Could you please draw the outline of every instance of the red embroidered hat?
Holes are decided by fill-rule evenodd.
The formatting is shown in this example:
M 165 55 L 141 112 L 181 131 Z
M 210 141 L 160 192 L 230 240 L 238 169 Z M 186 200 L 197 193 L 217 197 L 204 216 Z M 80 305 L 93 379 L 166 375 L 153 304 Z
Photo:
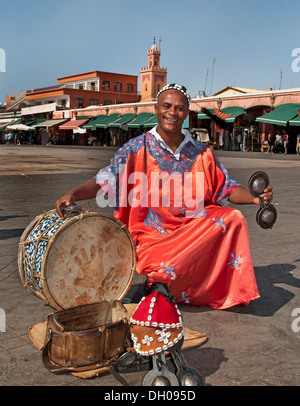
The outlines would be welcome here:
M 147 326 L 163 328 L 178 328 L 183 326 L 181 314 L 179 310 L 177 305 L 172 302 L 168 302 L 166 297 L 156 291 L 148 296 L 142 298 L 137 308 L 131 318 L 130 323 L 142 326 Z
M 147 296 L 142 298 L 137 308 L 130 319 L 131 327 L 130 325 L 131 335 L 135 351 L 144 356 L 150 356 L 160 352 L 165 351 L 177 343 L 184 337 L 184 331 L 181 314 L 177 306 L 173 300 L 169 300 L 163 295 L 157 291 L 154 291 Z

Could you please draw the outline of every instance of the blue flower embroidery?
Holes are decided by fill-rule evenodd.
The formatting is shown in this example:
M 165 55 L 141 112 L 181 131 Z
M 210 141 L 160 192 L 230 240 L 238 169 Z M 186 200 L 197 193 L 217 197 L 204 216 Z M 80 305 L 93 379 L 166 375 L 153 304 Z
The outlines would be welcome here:
M 162 226 L 162 219 L 160 215 L 151 208 L 149 208 L 147 217 L 145 218 L 144 222 L 145 226 L 152 227 L 162 235 L 167 235 L 169 234 L 166 229 Z
M 165 269 L 164 273 L 168 275 L 171 275 L 171 280 L 175 280 L 176 279 L 176 275 L 174 271 L 175 269 L 173 265 L 171 268 L 170 268 L 164 264 L 162 262 L 160 265 Z
M 226 231 L 226 226 L 224 224 L 224 219 L 222 216 L 219 220 L 214 218 L 213 217 L 213 221 L 215 221 L 215 225 L 219 227 L 220 226 L 222 226 L 223 230 L 223 233 L 227 232 Z
M 231 254 L 232 259 L 231 261 L 227 263 L 227 265 L 231 265 L 236 269 L 238 269 L 239 265 L 239 261 L 241 257 L 239 255 L 236 259 L 235 256 L 232 252 Z
M 181 296 L 181 298 L 183 301 L 183 302 L 187 304 L 190 303 L 190 298 L 185 297 L 185 292 L 183 292 Z
M 177 217 L 182 217 L 184 216 L 186 211 L 186 207 L 182 207 L 180 208 L 174 208 L 173 210 L 171 207 L 168 211 L 172 214 Z
M 197 215 L 200 217 L 207 217 L 208 214 L 206 208 L 205 208 Z

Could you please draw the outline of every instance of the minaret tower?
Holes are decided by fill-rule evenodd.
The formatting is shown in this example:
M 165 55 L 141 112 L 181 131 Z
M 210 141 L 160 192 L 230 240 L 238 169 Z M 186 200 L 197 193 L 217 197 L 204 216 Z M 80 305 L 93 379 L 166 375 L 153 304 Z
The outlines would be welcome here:
M 140 78 L 141 102 L 147 102 L 156 100 L 156 97 L 159 90 L 167 84 L 167 68 L 160 68 L 160 58 L 161 54 L 160 45 L 158 50 L 155 41 L 155 36 L 154 41 L 152 46 L 150 50 L 148 50 L 148 67 L 141 68 L 140 74 Z

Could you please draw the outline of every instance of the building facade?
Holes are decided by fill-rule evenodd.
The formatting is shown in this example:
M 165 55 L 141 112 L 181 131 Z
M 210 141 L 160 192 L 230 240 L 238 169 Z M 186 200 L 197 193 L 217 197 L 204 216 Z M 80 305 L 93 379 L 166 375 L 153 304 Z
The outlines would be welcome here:
M 135 102 L 139 100 L 137 86 L 138 76 L 98 71 L 93 71 L 84 73 L 63 77 L 57 79 L 58 85 L 50 87 L 31 90 L 26 91 L 26 99 L 32 106 L 51 103 L 56 103 L 59 109 L 76 109 L 85 108 L 89 106 L 94 106 Z

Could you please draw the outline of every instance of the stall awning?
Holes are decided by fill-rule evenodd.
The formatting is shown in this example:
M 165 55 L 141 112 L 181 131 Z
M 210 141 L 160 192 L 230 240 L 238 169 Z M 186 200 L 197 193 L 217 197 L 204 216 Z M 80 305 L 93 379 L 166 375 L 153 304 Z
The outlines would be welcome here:
M 152 113 L 140 113 L 131 121 L 127 124 L 129 128 L 138 128 L 142 126 L 149 120 L 152 115 Z
M 33 128 L 47 127 L 48 128 L 57 125 L 63 124 L 65 122 L 69 120 L 67 119 L 52 119 L 50 120 L 43 120 L 32 125 Z
M 157 125 L 158 123 L 157 116 L 156 114 L 154 115 L 148 120 L 144 123 L 144 127 L 149 128 L 151 128 Z
M 0 131 L 2 131 L 6 130 L 6 129 L 9 125 L 18 124 L 22 121 L 20 119 L 16 120 L 8 119 L 0 119 Z
M 184 121 L 182 125 L 182 128 L 185 129 L 189 129 L 189 114 Z
M 207 119 L 211 119 L 211 117 L 210 117 L 203 112 L 201 111 L 199 111 L 198 114 L 198 119 L 203 119 L 201 120 Z M 207 109 L 210 113 L 211 111 L 211 114 L 214 114 L 214 109 Z
M 295 119 L 289 121 L 289 124 L 292 126 L 300 126 L 300 116 L 298 113 L 298 116 L 294 118 Z
M 87 122 L 87 120 L 85 119 L 81 120 L 70 120 L 59 126 L 59 129 L 62 130 L 72 130 L 76 129 L 80 126 Z
M 41 123 L 45 121 L 44 119 L 37 119 L 39 120 L 35 120 L 28 122 L 24 123 L 27 125 L 35 128 L 36 125 Z
M 85 129 L 96 129 L 96 125 L 100 123 L 101 122 L 106 119 L 106 115 L 98 115 L 88 123 L 82 127 Z
M 27 121 L 27 122 L 23 124 L 21 123 L 21 119 L 17 120 L 8 124 L 7 127 L 8 130 L 23 130 L 25 131 L 34 130 L 35 128 L 34 124 L 37 124 L 42 122 L 45 121 L 44 119 L 34 120 Z
M 227 114 L 231 114 L 231 116 L 225 119 L 225 122 L 230 123 L 234 122 L 236 118 L 244 113 L 244 109 L 241 107 L 232 106 L 232 107 L 225 108 L 221 110 L 223 114 L 224 113 Z
M 118 113 L 114 113 L 110 115 L 106 118 L 106 119 L 97 124 L 96 125 L 97 128 L 107 128 L 109 124 L 116 120 L 121 115 Z
M 285 104 L 287 105 L 276 106 L 274 110 L 262 116 L 257 118 L 256 121 L 259 122 L 273 124 L 281 126 L 286 126 L 288 122 L 292 121 L 294 119 L 298 116 L 298 112 L 300 107 L 300 105 L 294 104 Z
M 8 125 L 7 128 L 9 130 L 26 131 L 32 131 L 36 129 L 30 126 L 28 126 L 24 124 L 14 124 L 12 125 Z
M 123 125 L 127 123 L 133 119 L 134 119 L 135 115 L 136 114 L 130 113 L 126 114 L 125 114 L 109 124 L 109 127 L 118 128 L 122 128 Z

